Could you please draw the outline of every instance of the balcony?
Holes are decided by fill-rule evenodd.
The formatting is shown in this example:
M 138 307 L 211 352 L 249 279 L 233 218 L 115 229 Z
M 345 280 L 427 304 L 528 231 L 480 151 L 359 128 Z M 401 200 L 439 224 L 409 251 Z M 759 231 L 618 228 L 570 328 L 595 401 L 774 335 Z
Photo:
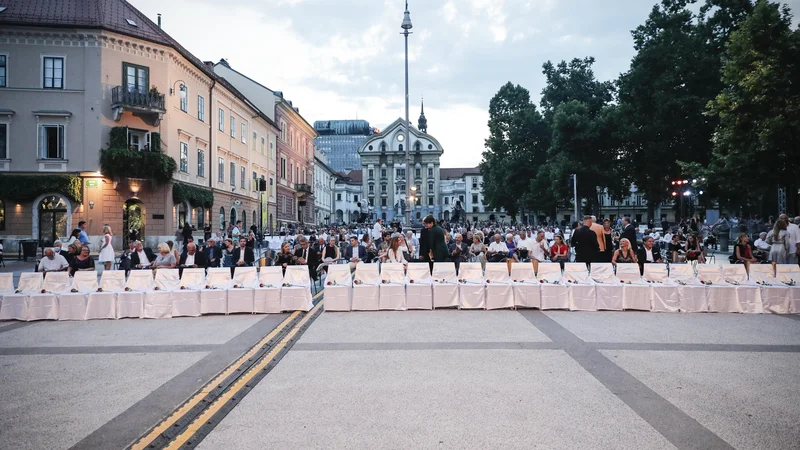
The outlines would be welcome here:
M 142 118 L 157 127 L 166 111 L 165 104 L 165 95 L 161 94 L 157 91 L 150 91 L 144 92 L 127 89 L 123 86 L 115 86 L 112 90 L 112 108 L 114 112 L 114 120 L 119 121 L 123 113 L 127 111 Z
M 303 200 L 307 198 L 309 196 L 313 194 L 311 186 L 307 184 L 296 184 L 295 187 L 296 192 L 297 190 L 298 196 L 298 200 Z

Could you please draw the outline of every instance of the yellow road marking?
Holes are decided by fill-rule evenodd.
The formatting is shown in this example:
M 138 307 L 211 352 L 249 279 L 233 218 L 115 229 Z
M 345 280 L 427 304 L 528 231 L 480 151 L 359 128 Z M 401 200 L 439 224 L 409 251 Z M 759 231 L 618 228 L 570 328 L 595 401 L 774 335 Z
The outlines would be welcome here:
M 255 375 L 269 364 L 275 356 L 283 350 L 287 344 L 314 315 L 321 307 L 324 301 L 321 301 L 297 323 L 283 340 L 271 349 L 256 366 L 254 366 L 234 383 L 232 387 L 220 396 L 199 416 L 178 436 L 164 448 L 169 449 L 177 449 L 184 445 L 204 425 L 233 397 L 237 395 L 245 385 L 249 383 Z
M 205 385 L 202 389 L 183 405 L 169 416 L 144 437 L 131 446 L 131 450 L 145 450 L 152 442 L 173 425 L 193 408 L 209 393 L 224 380 L 233 373 L 239 366 L 258 352 L 261 348 L 278 334 L 302 312 L 295 311 L 246 353 L 233 363 L 227 367 L 224 371 Z M 321 291 L 312 298 L 315 299 L 322 295 Z

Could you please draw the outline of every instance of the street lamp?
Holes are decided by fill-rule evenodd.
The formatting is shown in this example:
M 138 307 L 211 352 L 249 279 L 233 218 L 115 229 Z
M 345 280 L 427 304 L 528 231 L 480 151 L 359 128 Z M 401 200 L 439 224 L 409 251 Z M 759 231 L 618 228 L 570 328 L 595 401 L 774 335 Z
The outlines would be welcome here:
M 405 39 L 405 150 L 406 172 L 406 194 L 408 198 L 413 198 L 410 186 L 410 153 L 409 149 L 410 145 L 409 134 L 410 125 L 409 116 L 409 98 L 408 65 L 408 38 L 412 24 L 410 18 L 410 14 L 408 10 L 408 2 L 406 1 L 404 16 L 401 27 L 404 31 L 401 33 Z M 411 211 L 410 206 L 406 208 L 405 218 L 406 226 L 410 226 L 410 215 Z

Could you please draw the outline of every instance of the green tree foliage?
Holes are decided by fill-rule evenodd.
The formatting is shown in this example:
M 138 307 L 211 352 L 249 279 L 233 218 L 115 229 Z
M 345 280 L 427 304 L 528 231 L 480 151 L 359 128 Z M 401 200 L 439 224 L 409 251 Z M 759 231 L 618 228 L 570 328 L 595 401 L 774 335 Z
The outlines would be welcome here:
M 709 114 L 720 121 L 713 140 L 713 154 L 710 163 L 704 173 L 713 181 L 713 191 L 724 205 L 735 208 L 751 206 L 767 195 L 775 195 L 778 188 L 787 188 L 789 210 L 798 210 L 797 192 L 800 175 L 800 78 L 800 30 L 791 28 L 791 15 L 788 8 L 765 0 L 760 0 L 746 20 L 730 35 L 721 76 L 725 87 L 708 105 Z M 694 165 L 694 169 L 702 169 L 701 165 Z

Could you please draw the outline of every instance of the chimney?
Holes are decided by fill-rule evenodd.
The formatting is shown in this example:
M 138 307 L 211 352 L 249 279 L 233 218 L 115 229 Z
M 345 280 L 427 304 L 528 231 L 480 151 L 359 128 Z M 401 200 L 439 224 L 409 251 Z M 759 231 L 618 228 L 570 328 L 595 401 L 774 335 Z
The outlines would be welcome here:
M 161 13 L 158 13 L 157 16 L 157 24 L 160 29 L 161 27 Z

